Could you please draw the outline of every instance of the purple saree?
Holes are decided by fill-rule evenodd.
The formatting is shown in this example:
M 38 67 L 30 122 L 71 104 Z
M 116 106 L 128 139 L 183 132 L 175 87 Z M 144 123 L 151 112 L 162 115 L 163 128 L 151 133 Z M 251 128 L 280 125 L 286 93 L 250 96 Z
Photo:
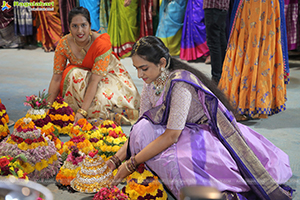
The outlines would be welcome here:
M 180 188 L 191 185 L 196 185 L 211 186 L 216 188 L 220 191 L 229 191 L 233 193 L 241 199 L 254 199 L 244 195 L 249 191 L 254 192 L 257 199 L 291 199 L 277 184 L 284 184 L 292 175 L 288 156 L 282 151 L 261 135 L 244 125 L 237 123 L 233 116 L 213 94 L 192 74 L 186 71 L 178 70 L 171 74 L 162 97 L 155 107 L 145 112 L 138 122 L 134 125 L 130 134 L 129 147 L 131 154 L 136 154 L 165 131 L 169 113 L 171 100 L 170 96 L 174 85 L 179 81 L 183 81 L 193 86 L 198 94 L 198 100 L 202 105 L 205 114 L 195 123 L 187 123 L 180 136 L 177 143 L 175 143 L 161 153 L 146 162 L 147 166 L 158 175 L 175 197 L 179 198 Z

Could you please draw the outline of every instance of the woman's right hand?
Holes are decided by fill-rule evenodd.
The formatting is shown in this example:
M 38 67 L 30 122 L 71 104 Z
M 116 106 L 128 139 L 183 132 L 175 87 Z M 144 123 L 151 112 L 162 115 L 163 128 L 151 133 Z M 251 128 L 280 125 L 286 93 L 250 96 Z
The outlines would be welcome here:
M 74 124 L 76 124 L 78 120 L 84 118 L 82 115 L 83 114 L 77 113 L 76 112 L 74 120 Z

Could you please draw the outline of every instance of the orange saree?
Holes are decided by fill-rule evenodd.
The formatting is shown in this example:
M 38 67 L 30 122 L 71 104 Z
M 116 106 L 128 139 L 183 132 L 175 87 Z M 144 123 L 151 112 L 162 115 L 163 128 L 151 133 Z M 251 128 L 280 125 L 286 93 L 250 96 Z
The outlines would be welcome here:
M 82 60 L 76 58 L 69 47 L 67 39 L 68 34 L 62 38 L 57 47 L 55 52 L 54 73 L 63 74 L 63 78 L 61 82 L 60 89 L 61 95 L 75 112 L 80 108 L 83 101 L 86 89 L 88 85 L 91 74 L 103 75 L 103 79 L 99 82 L 96 94 L 88 110 L 87 109 L 88 115 L 87 120 L 91 122 L 98 120 L 113 119 L 117 121 L 118 124 L 129 125 L 137 120 L 140 96 L 128 72 L 112 50 L 109 35 L 106 33 L 101 35 L 93 42 L 84 59 Z M 67 59 L 69 63 L 66 68 Z

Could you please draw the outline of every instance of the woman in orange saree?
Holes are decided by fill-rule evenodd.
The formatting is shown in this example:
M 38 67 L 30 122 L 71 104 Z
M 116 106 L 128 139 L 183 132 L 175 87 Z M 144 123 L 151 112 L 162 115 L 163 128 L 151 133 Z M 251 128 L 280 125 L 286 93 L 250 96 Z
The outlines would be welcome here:
M 54 72 L 48 91 L 50 95 L 48 100 L 51 104 L 59 93 L 76 113 L 75 118 L 75 122 L 79 119 L 84 117 L 91 122 L 98 120 L 113 119 L 121 125 L 129 125 L 137 119 L 140 97 L 136 87 L 127 71 L 112 49 L 109 35 L 107 33 L 99 34 L 90 30 L 90 21 L 89 12 L 83 7 L 76 7 L 70 11 L 71 15 L 69 14 L 70 33 L 62 38 L 59 42 L 55 51 L 54 64 Z M 70 64 L 66 65 L 68 60 Z
M 285 25 L 283 25 L 284 21 L 284 15 L 282 15 L 283 7 L 283 0 L 265 1 L 247 0 L 249 1 L 237 1 L 238 6 L 228 43 L 228 47 L 223 66 L 223 70 L 219 85 L 220 89 L 224 92 L 241 115 L 250 118 L 265 118 L 269 116 L 285 110 L 286 92 L 286 85 L 288 77 L 288 64 L 285 49 L 286 44 L 284 41 Z

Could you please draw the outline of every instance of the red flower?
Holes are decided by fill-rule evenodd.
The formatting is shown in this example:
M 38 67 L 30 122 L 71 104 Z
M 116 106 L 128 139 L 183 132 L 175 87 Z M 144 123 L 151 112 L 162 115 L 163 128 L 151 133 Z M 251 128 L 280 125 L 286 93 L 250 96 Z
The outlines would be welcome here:
M 32 140 L 28 138 L 29 139 L 25 139 L 25 143 L 28 143 L 26 144 L 31 145 L 33 141 Z
M 33 139 L 32 141 L 33 143 L 37 143 L 39 141 L 37 139 Z
M 144 172 L 145 168 L 144 164 L 143 163 L 139 165 L 136 170 L 137 171 L 142 174 Z
M 37 140 L 39 141 L 37 142 L 43 142 L 44 140 L 44 138 L 43 137 L 39 137 Z
M 0 161 L 0 167 L 3 167 L 9 164 L 9 160 L 8 159 L 4 157 L 5 158 L 1 158 Z
M 19 143 L 19 144 L 23 142 L 24 141 L 23 138 L 19 137 L 17 139 L 17 143 Z

